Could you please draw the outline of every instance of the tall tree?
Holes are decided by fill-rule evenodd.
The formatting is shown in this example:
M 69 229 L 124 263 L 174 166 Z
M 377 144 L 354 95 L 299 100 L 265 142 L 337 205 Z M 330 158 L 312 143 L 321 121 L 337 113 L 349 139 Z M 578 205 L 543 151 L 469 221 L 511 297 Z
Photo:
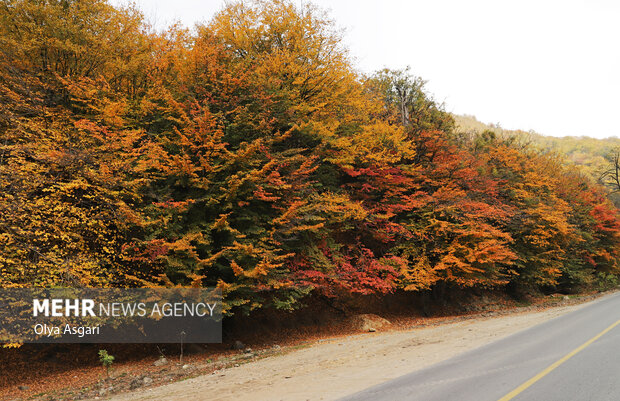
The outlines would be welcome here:
M 611 161 L 608 169 L 602 173 L 601 179 L 613 192 L 620 191 L 620 150 L 615 150 L 610 156 Z

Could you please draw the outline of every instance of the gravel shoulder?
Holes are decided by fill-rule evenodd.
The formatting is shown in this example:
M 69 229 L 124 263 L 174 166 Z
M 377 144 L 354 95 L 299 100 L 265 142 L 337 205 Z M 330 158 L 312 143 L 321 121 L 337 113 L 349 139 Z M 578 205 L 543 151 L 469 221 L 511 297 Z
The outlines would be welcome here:
M 179 382 L 117 395 L 111 398 L 116 401 L 155 400 L 233 400 L 238 401 L 277 400 L 333 400 L 428 366 L 535 325 L 581 308 L 584 304 L 551 307 L 541 311 L 516 311 L 508 314 L 470 318 L 454 322 L 397 331 L 368 333 L 319 341 L 310 346 Z

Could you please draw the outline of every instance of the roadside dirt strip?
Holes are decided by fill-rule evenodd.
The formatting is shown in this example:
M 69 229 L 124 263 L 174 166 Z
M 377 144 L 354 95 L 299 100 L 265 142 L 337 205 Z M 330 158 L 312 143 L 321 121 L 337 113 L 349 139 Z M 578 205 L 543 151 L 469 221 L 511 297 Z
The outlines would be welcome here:
M 206 375 L 159 387 L 118 395 L 111 399 L 119 401 L 140 400 L 232 400 L 238 401 L 277 400 L 333 400 L 422 368 L 564 314 L 582 308 L 582 304 L 555 307 L 541 311 L 526 311 L 491 317 L 482 317 L 404 331 L 369 333 L 321 341 L 308 347 Z

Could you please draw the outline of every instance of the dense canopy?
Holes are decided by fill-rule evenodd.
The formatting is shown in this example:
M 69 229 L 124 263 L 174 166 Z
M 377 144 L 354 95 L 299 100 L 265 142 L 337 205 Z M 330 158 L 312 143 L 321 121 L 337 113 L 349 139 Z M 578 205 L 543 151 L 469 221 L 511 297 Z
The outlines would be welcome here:
M 576 289 L 613 282 L 620 273 L 620 216 L 603 189 L 558 157 L 488 131 L 472 136 L 458 135 L 452 118 L 424 89 L 424 81 L 405 71 L 382 70 L 369 77 L 357 72 L 330 17 L 312 5 L 280 0 L 232 2 L 207 23 L 191 30 L 176 25 L 161 33 L 150 28 L 137 8 L 113 6 L 103 0 L 0 0 L 0 285 L 4 287 L 39 286 L 218 286 L 224 291 L 227 313 L 244 312 L 263 307 L 296 308 L 311 293 L 331 297 L 454 288 L 523 288 Z

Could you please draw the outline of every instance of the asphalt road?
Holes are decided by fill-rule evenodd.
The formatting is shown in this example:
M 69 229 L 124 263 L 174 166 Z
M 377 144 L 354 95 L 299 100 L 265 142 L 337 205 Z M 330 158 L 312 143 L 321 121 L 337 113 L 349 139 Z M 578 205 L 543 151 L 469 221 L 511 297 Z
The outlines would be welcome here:
M 620 292 L 593 301 L 580 309 L 419 371 L 414 372 L 347 397 L 342 400 L 365 400 L 482 401 L 486 400 L 585 401 L 620 401 Z

